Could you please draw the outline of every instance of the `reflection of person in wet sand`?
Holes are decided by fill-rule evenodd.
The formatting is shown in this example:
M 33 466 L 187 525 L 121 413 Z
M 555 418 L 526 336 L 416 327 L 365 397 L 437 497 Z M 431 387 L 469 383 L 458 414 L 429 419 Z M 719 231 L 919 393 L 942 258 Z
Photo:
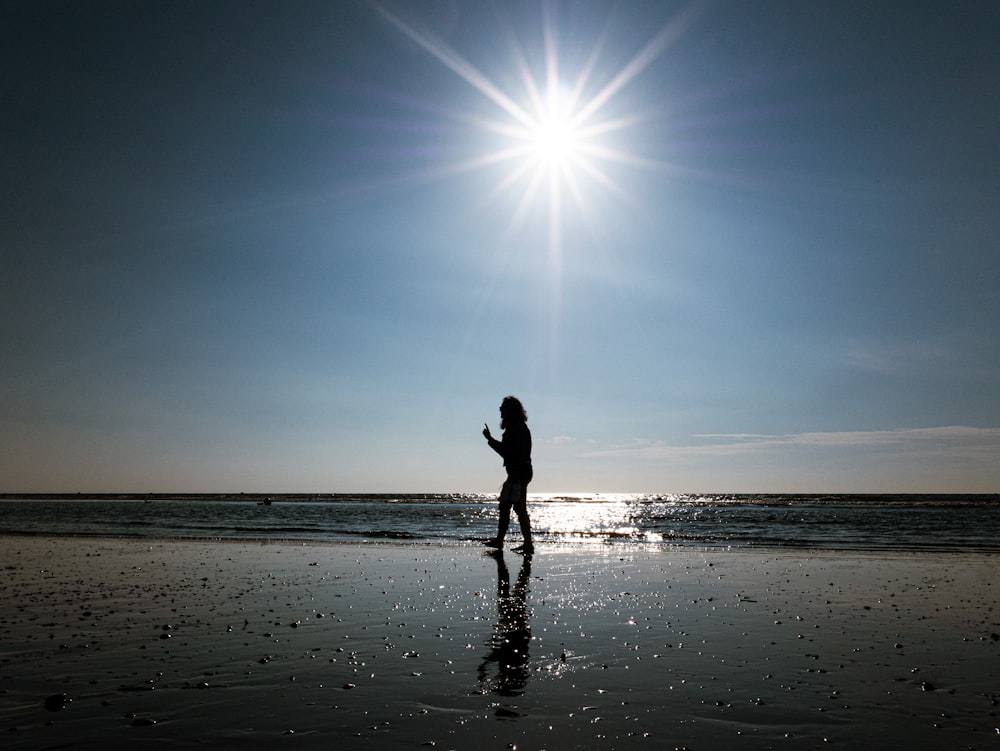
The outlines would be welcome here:
M 502 552 L 498 551 L 492 555 L 497 560 L 498 574 L 498 585 L 497 602 L 499 616 L 488 643 L 490 650 L 483 659 L 478 672 L 481 687 L 502 696 L 516 696 L 522 693 L 529 677 L 529 646 L 531 635 L 527 599 L 531 562 L 527 557 L 523 560 L 515 585 L 511 588 L 510 577 Z M 491 663 L 496 665 L 496 677 L 490 677 Z

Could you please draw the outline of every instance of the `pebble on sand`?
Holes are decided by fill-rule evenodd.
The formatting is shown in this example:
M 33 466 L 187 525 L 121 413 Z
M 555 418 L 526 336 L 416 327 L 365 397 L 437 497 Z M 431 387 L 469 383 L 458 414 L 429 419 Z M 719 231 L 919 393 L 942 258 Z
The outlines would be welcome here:
M 67 697 L 67 694 L 63 693 L 60 693 L 51 695 L 44 700 L 44 707 L 47 711 L 56 712 L 63 710 L 72 700 Z

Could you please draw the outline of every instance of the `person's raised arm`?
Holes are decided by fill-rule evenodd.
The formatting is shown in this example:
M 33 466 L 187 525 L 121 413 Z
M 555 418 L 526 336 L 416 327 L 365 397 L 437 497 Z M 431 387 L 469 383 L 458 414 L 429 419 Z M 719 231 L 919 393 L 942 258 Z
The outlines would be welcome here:
M 504 456 L 502 448 L 502 443 L 493 438 L 489 429 L 488 425 L 484 422 L 484 429 L 482 432 L 488 443 L 496 452 L 502 456 Z

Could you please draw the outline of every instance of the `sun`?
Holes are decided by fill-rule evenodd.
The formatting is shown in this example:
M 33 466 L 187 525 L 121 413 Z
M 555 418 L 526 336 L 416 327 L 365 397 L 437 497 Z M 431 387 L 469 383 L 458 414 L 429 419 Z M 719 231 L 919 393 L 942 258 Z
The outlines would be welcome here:
M 557 117 L 539 122 L 535 128 L 530 131 L 530 144 L 532 156 L 540 163 L 555 168 L 560 168 L 569 165 L 580 156 L 578 149 L 580 137 L 572 122 L 562 118 Z
M 512 38 L 510 75 L 492 78 L 434 34 L 407 21 L 378 0 L 368 1 L 387 22 L 455 73 L 496 108 L 493 116 L 473 114 L 472 110 L 458 115 L 471 126 L 495 135 L 496 147 L 444 171 L 450 173 L 505 165 L 510 168 L 500 187 L 512 189 L 526 181 L 527 189 L 522 192 L 521 207 L 548 202 L 551 222 L 558 222 L 564 192 L 586 213 L 584 184 L 589 181 L 617 190 L 610 173 L 613 165 L 637 166 L 644 161 L 628 151 L 627 140 L 613 137 L 636 123 L 638 116 L 612 116 L 612 101 L 675 41 L 690 21 L 691 10 L 683 11 L 651 37 L 620 67 L 606 69 L 599 64 L 604 42 L 599 38 L 584 63 L 571 66 L 560 58 L 558 24 L 554 16 L 554 4 L 542 4 L 541 46 L 536 49 L 538 65 L 528 62 L 531 45 Z M 548 176 L 548 190 L 541 188 Z
M 501 65 L 491 65 L 493 76 L 486 73 L 436 34 L 407 20 L 380 0 L 367 1 L 387 22 L 467 83 L 477 95 L 464 109 L 447 111 L 447 115 L 476 134 L 474 151 L 468 157 L 445 163 L 420 176 L 424 180 L 477 171 L 497 176 L 496 184 L 479 202 L 492 207 L 499 196 L 513 197 L 508 232 L 510 236 L 526 227 L 547 227 L 545 242 L 554 286 L 560 284 L 563 251 L 569 232 L 582 225 L 595 231 L 609 205 L 605 196 L 630 197 L 619 182 L 629 171 L 638 169 L 665 172 L 673 167 L 633 152 L 629 130 L 643 123 L 658 110 L 653 106 L 642 113 L 624 105 L 619 96 L 687 29 L 700 3 L 696 1 L 678 13 L 630 54 L 610 65 L 603 63 L 612 45 L 606 43 L 610 25 L 596 34 L 592 48 L 578 37 L 561 37 L 557 3 L 542 2 L 537 37 L 520 37 L 511 31 Z M 486 55 L 484 63 L 496 63 L 493 55 Z
M 469 137 L 470 151 L 452 160 L 444 160 L 410 178 L 429 181 L 475 172 L 497 179 L 495 183 L 476 183 L 476 196 L 469 201 L 491 211 L 500 204 L 511 216 L 497 241 L 497 248 L 510 247 L 514 238 L 536 258 L 545 260 L 548 285 L 550 357 L 557 360 L 565 257 L 582 258 L 591 244 L 576 241 L 586 233 L 602 243 L 613 202 L 604 199 L 609 196 L 630 203 L 634 199 L 620 182 L 637 169 L 669 174 L 675 166 L 633 151 L 637 140 L 632 132 L 662 112 L 658 104 L 629 105 L 623 94 L 686 30 L 703 2 L 696 0 L 678 12 L 640 46 L 622 50 L 608 40 L 614 27 L 610 16 L 603 30 L 595 29 L 592 47 L 578 35 L 563 30 L 556 1 L 532 4 L 540 10 L 539 24 L 532 23 L 528 36 L 518 35 L 512 26 L 498 36 L 507 45 L 485 45 L 480 68 L 441 37 L 400 14 L 381 0 L 366 0 L 384 20 L 470 86 L 475 95 L 459 108 L 433 108 L 458 124 Z
M 585 157 L 585 133 L 575 117 L 572 108 L 572 99 L 561 91 L 557 83 L 550 94 L 545 97 L 546 105 L 532 117 L 523 130 L 523 137 L 526 143 L 526 156 L 541 168 L 557 171 L 566 171 Z

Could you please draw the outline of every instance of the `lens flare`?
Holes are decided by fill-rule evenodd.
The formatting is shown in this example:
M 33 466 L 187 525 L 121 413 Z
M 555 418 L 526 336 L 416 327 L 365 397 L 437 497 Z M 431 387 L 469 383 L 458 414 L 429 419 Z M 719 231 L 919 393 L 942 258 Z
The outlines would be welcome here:
M 564 269 L 563 251 L 571 227 L 580 226 L 596 237 L 608 194 L 621 198 L 630 198 L 618 181 L 624 170 L 642 169 L 662 173 L 672 173 L 677 167 L 630 151 L 627 131 L 643 122 L 648 117 L 617 102 L 618 96 L 688 29 L 704 2 L 695 0 L 621 61 L 606 65 L 607 40 L 614 23 L 609 17 L 603 30 L 598 30 L 588 52 L 586 39 L 570 38 L 574 50 L 583 49 L 582 62 L 571 54 L 562 58 L 556 3 L 541 4 L 540 45 L 510 32 L 505 52 L 509 66 L 494 58 L 489 69 L 500 71 L 491 77 L 437 35 L 408 20 L 378 0 L 369 0 L 372 7 L 393 27 L 477 91 L 496 111 L 484 112 L 481 100 L 451 114 L 457 122 L 486 136 L 475 155 L 455 163 L 440 165 L 423 178 L 440 178 L 480 169 L 501 175 L 495 188 L 481 203 L 488 205 L 501 195 L 512 197 L 512 214 L 507 231 L 511 237 L 527 226 L 539 226 L 527 220 L 532 216 L 546 225 L 545 240 L 536 244 L 547 253 L 550 369 L 557 370 Z
M 539 205 L 548 207 L 550 254 L 560 253 L 552 243 L 562 236 L 559 226 L 568 196 L 584 217 L 589 213 L 586 198 L 588 182 L 622 193 L 609 170 L 612 164 L 661 170 L 670 166 L 646 160 L 632 152 L 614 136 L 639 122 L 641 116 L 614 114 L 610 103 L 641 74 L 688 28 L 700 3 L 693 3 L 658 31 L 621 66 L 610 70 L 600 65 L 606 33 L 598 35 L 583 65 L 571 67 L 561 59 L 554 4 L 542 4 L 540 65 L 531 65 L 524 41 L 512 37 L 510 51 L 516 76 L 494 80 L 436 35 L 407 20 L 382 3 L 372 0 L 371 5 L 387 22 L 469 84 L 499 110 L 491 117 L 474 114 L 473 108 L 456 116 L 473 127 L 495 136 L 493 148 L 463 162 L 441 168 L 445 174 L 508 165 L 509 170 L 499 183 L 497 191 L 512 190 L 521 194 L 517 216 Z

